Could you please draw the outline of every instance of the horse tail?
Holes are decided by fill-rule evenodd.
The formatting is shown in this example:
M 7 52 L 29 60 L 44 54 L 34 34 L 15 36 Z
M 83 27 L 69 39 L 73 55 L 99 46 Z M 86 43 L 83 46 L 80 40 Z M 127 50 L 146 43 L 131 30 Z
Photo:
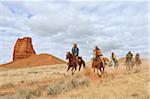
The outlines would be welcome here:
M 85 64 L 84 60 L 82 60 L 83 64 L 84 69 L 85 68 Z

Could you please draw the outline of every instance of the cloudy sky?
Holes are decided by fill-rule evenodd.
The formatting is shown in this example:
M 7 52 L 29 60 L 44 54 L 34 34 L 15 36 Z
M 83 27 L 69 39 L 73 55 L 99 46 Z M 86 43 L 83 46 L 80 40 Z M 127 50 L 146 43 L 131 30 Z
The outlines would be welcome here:
M 80 50 L 80 56 L 83 56 L 84 59 L 87 60 L 91 59 L 92 55 L 92 50 L 96 45 L 100 46 L 104 55 L 110 57 L 110 54 L 112 51 L 116 53 L 118 57 L 124 56 L 129 50 L 135 53 L 138 52 L 144 57 L 148 54 L 147 49 L 148 51 L 148 0 L 142 1 L 125 1 L 121 0 L 107 1 L 98 0 L 92 1 L 72 1 L 68 0 L 62 1 L 52 1 L 48 0 L 40 1 L 22 1 L 16 0 L 18 1 L 0 1 L 0 63 L 10 62 L 12 58 L 13 48 L 17 38 L 21 38 L 27 36 L 32 37 L 33 44 L 34 48 L 38 54 L 43 53 L 47 53 L 52 54 L 60 58 L 65 59 L 65 53 L 71 49 L 73 43 L 77 43 Z

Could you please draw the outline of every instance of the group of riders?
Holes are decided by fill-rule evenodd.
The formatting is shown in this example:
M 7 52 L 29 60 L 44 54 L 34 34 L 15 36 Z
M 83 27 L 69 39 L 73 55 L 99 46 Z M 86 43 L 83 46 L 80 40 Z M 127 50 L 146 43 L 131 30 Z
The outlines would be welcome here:
M 139 66 L 142 64 L 139 53 L 138 52 L 135 56 L 135 58 L 133 58 L 133 53 L 132 55 L 131 51 L 129 51 L 126 56 L 125 65 L 128 67 L 125 69 L 130 70 L 133 68 L 134 64 L 138 67 L 139 70 Z
M 115 65 L 114 66 L 114 67 L 118 67 L 119 64 L 116 56 L 114 52 L 111 53 L 111 61 L 109 61 L 109 59 L 103 56 L 102 52 L 98 46 L 95 46 L 94 50 L 93 51 L 92 66 L 93 67 L 98 68 L 96 69 L 101 69 L 101 67 L 105 68 L 103 67 L 107 64 L 109 64 L 109 66 Z M 82 65 L 82 61 L 83 62 L 85 67 L 85 64 L 82 58 L 83 57 L 79 57 L 79 47 L 78 49 L 77 44 L 73 44 L 72 51 L 72 53 L 68 52 L 71 56 L 72 54 L 73 59 L 72 57 L 72 63 L 71 65 L 71 60 L 69 59 L 68 65 L 72 66 L 73 68 L 73 64 L 78 65 L 78 64 Z M 134 62 L 135 64 L 139 64 L 140 66 L 141 62 L 139 53 L 136 54 L 134 59 L 133 60 L 133 55 L 130 50 L 126 55 L 125 60 L 125 65 L 127 65 L 127 68 L 130 69 L 134 66 Z M 81 68 L 81 66 L 79 67 Z M 107 63 L 108 62 L 110 63 Z M 69 71 L 69 68 L 68 69 Z

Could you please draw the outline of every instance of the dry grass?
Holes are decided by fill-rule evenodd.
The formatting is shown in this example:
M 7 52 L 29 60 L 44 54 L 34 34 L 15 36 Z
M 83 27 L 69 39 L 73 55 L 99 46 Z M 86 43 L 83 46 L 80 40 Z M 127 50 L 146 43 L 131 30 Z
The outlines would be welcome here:
M 44 79 L 52 79 L 59 78 L 63 77 L 64 73 L 65 70 L 66 72 L 66 66 L 65 64 L 61 64 L 59 65 L 46 66 L 40 67 L 35 67 L 37 68 L 33 67 L 29 68 L 18 69 L 20 68 L 16 69 L 12 69 L 0 68 L 0 86 L 4 86 L 2 85 L 9 83 L 18 84 L 23 81 L 24 82 L 26 83 L 36 81 L 40 81 Z M 61 70 L 63 71 L 60 71 Z
M 62 80 L 58 82 L 53 83 L 48 86 L 48 95 L 57 95 L 64 92 L 67 92 L 73 89 L 79 88 L 84 86 L 88 87 L 90 84 L 90 82 L 88 78 L 84 76 L 80 75 L 77 75 L 72 78 L 66 81 Z
M 0 99 L 148 99 L 150 98 L 149 93 L 148 86 L 150 82 L 150 78 L 149 77 L 150 73 L 147 69 L 148 64 L 145 60 L 142 66 L 142 69 L 139 73 L 135 70 L 131 72 L 125 72 L 124 69 L 123 65 L 117 70 L 107 68 L 107 74 L 108 75 L 103 78 L 99 78 L 99 77 L 92 74 L 92 72 L 87 69 L 83 72 L 79 72 L 72 76 L 71 73 L 67 73 L 65 72 L 67 68 L 65 64 L 60 65 L 46 66 L 33 68 L 11 69 L 0 68 Z
M 150 84 L 150 79 L 148 77 L 149 73 L 147 72 L 144 72 L 140 73 L 127 75 L 123 75 L 119 77 L 115 78 L 110 76 L 110 77 L 104 80 L 103 81 L 102 83 L 95 85 L 94 83 L 93 85 L 86 88 L 79 89 L 73 90 L 66 94 L 62 94 L 56 99 L 149 99 L 150 97 L 149 98 L 148 87 L 149 82 Z

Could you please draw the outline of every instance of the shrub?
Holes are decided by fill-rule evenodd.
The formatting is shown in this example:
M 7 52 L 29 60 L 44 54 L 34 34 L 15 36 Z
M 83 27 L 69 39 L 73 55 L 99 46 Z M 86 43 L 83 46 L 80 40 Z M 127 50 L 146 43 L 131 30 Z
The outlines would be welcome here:
M 78 77 L 77 76 L 73 77 L 73 78 L 68 80 L 67 83 L 64 83 L 64 81 L 58 82 L 54 82 L 56 83 L 51 84 L 47 87 L 48 93 L 48 95 L 57 95 L 63 92 L 69 91 L 75 88 L 81 87 L 84 86 L 89 86 L 89 80 L 87 78 L 83 77 Z

